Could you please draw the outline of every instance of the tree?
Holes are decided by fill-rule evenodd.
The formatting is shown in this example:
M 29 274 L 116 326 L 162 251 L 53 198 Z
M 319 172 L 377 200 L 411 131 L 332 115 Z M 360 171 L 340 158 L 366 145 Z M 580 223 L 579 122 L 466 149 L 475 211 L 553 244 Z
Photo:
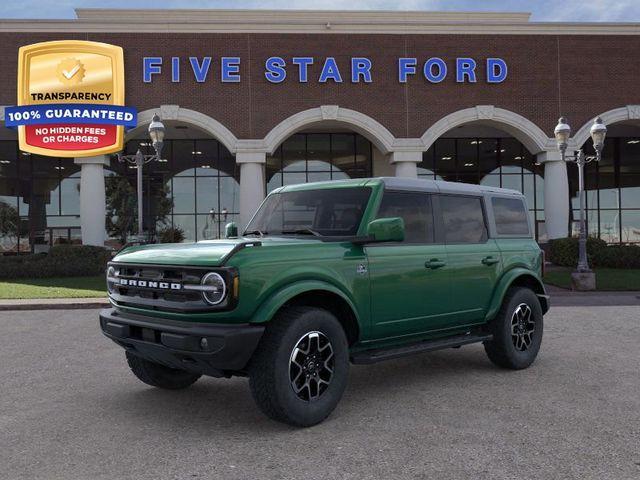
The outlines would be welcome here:
M 118 176 L 112 176 L 105 179 L 106 201 L 106 227 L 109 234 L 119 239 L 122 244 L 126 243 L 129 235 L 137 232 L 137 193 L 127 178 Z M 155 233 L 155 226 L 158 222 L 165 223 L 173 207 L 173 202 L 166 184 L 162 184 L 151 191 L 152 199 L 152 210 L 151 215 L 154 220 L 151 224 L 150 233 Z
M 17 243 L 20 230 L 20 217 L 17 209 L 6 202 L 0 201 L 0 238 L 7 237 L 10 239 L 15 239 L 15 243 Z

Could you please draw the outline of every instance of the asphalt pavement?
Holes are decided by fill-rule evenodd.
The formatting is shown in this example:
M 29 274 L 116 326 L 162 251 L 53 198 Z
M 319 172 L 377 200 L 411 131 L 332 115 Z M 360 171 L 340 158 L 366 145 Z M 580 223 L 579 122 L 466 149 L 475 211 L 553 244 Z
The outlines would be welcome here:
M 480 344 L 367 366 L 352 366 L 346 396 L 325 423 L 309 429 L 296 429 L 270 421 L 253 404 L 246 379 L 202 379 L 188 390 L 177 392 L 160 391 L 140 383 L 127 369 L 122 350 L 102 336 L 97 325 L 97 310 L 0 312 L 0 479 L 191 479 L 526 479 L 640 479 L 640 307 L 554 307 L 545 318 L 545 334 L 539 358 L 530 369 L 518 372 L 500 370 L 489 363 Z

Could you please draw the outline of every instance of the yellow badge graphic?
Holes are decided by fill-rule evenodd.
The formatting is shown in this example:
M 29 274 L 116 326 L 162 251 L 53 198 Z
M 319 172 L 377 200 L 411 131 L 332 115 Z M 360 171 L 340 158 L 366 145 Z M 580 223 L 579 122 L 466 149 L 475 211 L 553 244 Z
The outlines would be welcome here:
M 22 47 L 19 51 L 18 78 L 18 106 L 5 108 L 6 126 L 18 128 L 20 149 L 27 152 L 58 157 L 84 157 L 112 153 L 123 149 L 124 127 L 136 127 L 137 115 L 135 109 L 124 106 L 125 89 L 123 51 L 121 47 L 98 42 L 66 40 L 39 43 Z
M 59 80 L 65 85 L 72 84 L 77 84 L 81 82 L 85 74 L 84 66 L 78 59 L 68 58 L 61 61 L 58 65 L 57 71 Z

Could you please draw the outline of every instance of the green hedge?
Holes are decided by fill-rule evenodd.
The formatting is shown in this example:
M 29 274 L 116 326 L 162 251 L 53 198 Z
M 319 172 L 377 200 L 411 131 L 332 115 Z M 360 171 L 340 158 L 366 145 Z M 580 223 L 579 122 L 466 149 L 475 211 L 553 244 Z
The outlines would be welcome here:
M 36 254 L 13 256 L 0 256 L 0 278 L 8 279 L 25 278 L 67 277 L 84 276 L 95 276 L 104 273 L 107 263 L 111 258 L 111 252 L 103 247 L 68 245 L 59 245 L 51 248 L 48 254 Z
M 590 236 L 587 240 L 587 255 L 590 266 L 595 267 L 620 268 L 640 268 L 640 246 L 634 245 L 609 245 L 604 241 Z M 565 239 L 550 240 L 548 260 L 554 264 L 560 266 L 568 266 L 573 267 L 577 265 L 578 257 L 578 238 L 563 238 Z

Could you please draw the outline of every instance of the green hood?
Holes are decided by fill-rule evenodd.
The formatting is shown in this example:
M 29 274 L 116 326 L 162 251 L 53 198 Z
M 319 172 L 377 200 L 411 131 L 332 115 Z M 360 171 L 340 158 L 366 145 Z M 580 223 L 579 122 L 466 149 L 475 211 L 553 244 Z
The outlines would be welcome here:
M 204 241 L 196 243 L 166 244 L 143 245 L 130 247 L 117 254 L 113 261 L 128 263 L 168 265 L 211 266 L 220 266 L 236 246 L 242 243 L 260 241 L 264 247 L 287 244 L 320 243 L 315 239 L 309 239 L 268 237 L 264 238 L 244 238 Z

